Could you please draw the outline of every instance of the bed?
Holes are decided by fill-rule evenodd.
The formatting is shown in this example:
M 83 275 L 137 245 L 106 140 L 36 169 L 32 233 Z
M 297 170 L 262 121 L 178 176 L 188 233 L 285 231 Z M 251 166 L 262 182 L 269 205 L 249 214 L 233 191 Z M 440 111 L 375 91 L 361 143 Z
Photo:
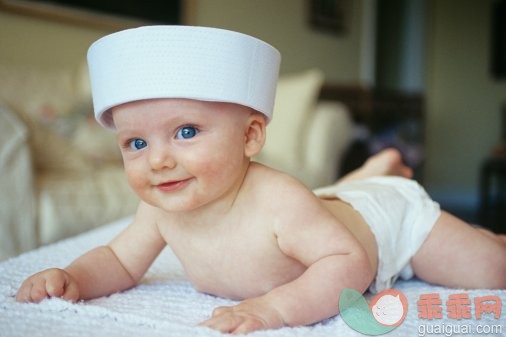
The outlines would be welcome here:
M 88 249 L 107 242 L 130 222 L 131 218 L 125 218 L 89 232 L 32 251 L 0 263 L 0 336 L 109 336 L 222 336 L 218 332 L 196 325 L 208 317 L 215 306 L 235 304 L 233 301 L 197 292 L 185 278 L 180 264 L 168 248 L 158 258 L 138 286 L 132 289 L 106 297 L 72 304 L 56 298 L 49 299 L 37 304 L 19 304 L 14 298 L 18 286 L 25 277 L 46 267 L 63 267 Z M 418 336 L 429 335 L 456 336 L 458 331 L 468 336 L 479 335 L 489 332 L 491 336 L 506 336 L 506 290 L 479 290 L 467 291 L 433 286 L 415 279 L 408 281 L 400 281 L 394 286 L 407 297 L 408 309 L 404 322 L 387 336 Z M 339 315 L 323 322 L 310 326 L 253 332 L 252 336 L 364 336 L 350 328 Z M 437 294 L 442 301 L 441 319 L 423 319 L 423 307 L 419 305 L 421 295 Z M 455 314 L 448 300 L 449 296 L 463 294 L 470 299 L 471 304 L 460 308 L 468 307 L 473 318 L 457 320 L 450 315 Z M 477 309 L 474 300 L 490 295 L 503 304 L 492 310 L 490 305 L 487 311 L 480 311 L 481 319 L 476 318 Z M 469 271 L 473 272 L 471 265 Z

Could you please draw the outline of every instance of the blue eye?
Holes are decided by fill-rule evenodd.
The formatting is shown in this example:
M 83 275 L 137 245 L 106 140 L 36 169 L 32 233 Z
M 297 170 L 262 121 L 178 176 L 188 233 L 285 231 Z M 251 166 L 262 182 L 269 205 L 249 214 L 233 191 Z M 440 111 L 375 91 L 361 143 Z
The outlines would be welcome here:
M 130 149 L 135 151 L 140 150 L 145 147 L 147 146 L 147 142 L 139 138 L 134 139 L 130 140 L 128 144 Z
M 189 139 L 194 137 L 198 134 L 198 130 L 194 127 L 190 126 L 186 126 L 181 128 L 177 131 L 176 139 Z

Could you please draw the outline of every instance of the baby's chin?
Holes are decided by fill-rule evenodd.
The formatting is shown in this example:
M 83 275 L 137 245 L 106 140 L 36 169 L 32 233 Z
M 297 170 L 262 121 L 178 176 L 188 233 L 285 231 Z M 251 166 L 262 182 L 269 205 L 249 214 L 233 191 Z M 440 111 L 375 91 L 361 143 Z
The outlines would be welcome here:
M 179 196 L 171 196 L 173 197 L 159 198 L 140 198 L 145 202 L 156 208 L 157 208 L 169 214 L 184 213 L 189 213 L 201 209 L 212 202 L 208 200 L 203 200 L 195 198 Z
M 158 202 L 154 202 L 144 201 L 146 202 L 152 206 L 153 206 L 169 214 L 184 213 L 188 213 L 197 210 L 203 206 L 200 204 L 188 202 L 166 202 L 162 203 Z

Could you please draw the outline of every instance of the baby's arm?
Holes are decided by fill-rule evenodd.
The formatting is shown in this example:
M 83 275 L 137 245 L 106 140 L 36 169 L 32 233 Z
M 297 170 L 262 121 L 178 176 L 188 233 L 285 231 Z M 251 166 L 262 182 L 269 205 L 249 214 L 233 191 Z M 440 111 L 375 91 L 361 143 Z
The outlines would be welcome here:
M 213 317 L 202 324 L 224 332 L 242 333 L 260 329 L 277 328 L 286 325 L 292 326 L 312 324 L 335 315 L 339 312 L 338 303 L 341 292 L 344 288 L 352 288 L 361 292 L 365 291 L 374 278 L 372 266 L 364 249 L 349 231 L 325 210 L 314 206 L 313 211 L 309 211 L 303 215 L 298 214 L 288 222 L 275 229 L 279 247 L 285 254 L 303 263 L 308 268 L 300 277 L 274 289 L 262 296 L 246 300 L 236 306 L 217 308 L 213 313 Z
M 66 300 L 73 301 L 98 297 L 126 289 L 134 285 L 135 282 L 122 265 L 114 252 L 110 246 L 102 246 L 94 249 L 81 256 L 64 269 L 53 268 L 42 271 L 33 275 L 24 281 L 17 293 L 16 299 L 21 302 L 39 302 L 44 299 L 50 297 L 60 297 Z
M 141 204 L 134 222 L 108 245 L 96 248 L 86 253 L 77 259 L 64 269 L 53 268 L 42 271 L 30 277 L 23 282 L 16 296 L 17 300 L 23 302 L 38 302 L 47 297 L 61 297 L 67 300 L 75 301 L 79 299 L 86 299 L 99 297 L 130 288 L 137 283 L 163 248 L 165 243 L 150 213 L 149 206 Z

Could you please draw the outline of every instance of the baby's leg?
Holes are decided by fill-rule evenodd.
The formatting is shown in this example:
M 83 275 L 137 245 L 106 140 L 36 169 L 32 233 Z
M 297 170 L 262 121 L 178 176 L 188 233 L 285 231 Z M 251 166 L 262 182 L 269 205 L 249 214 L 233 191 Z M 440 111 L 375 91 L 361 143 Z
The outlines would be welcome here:
M 403 163 L 401 154 L 397 149 L 391 148 L 387 148 L 367 159 L 365 163 L 360 167 L 341 178 L 338 182 L 362 179 L 377 176 L 399 176 L 407 178 L 412 178 L 413 174 L 413 170 Z
M 480 231 L 484 234 L 497 240 L 501 240 L 505 242 L 506 245 L 506 234 L 496 234 L 487 229 L 479 227 L 475 228 Z
M 442 212 L 432 231 L 412 260 L 412 264 L 415 274 L 421 279 L 431 283 L 458 288 L 475 288 L 506 289 L 506 240 L 502 237 L 485 230 L 475 228 L 446 212 Z

